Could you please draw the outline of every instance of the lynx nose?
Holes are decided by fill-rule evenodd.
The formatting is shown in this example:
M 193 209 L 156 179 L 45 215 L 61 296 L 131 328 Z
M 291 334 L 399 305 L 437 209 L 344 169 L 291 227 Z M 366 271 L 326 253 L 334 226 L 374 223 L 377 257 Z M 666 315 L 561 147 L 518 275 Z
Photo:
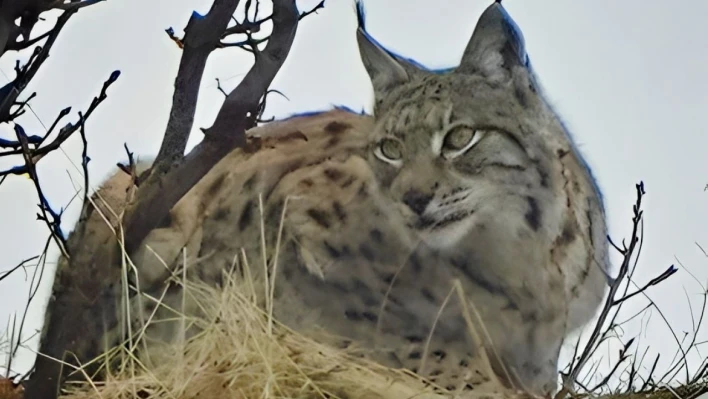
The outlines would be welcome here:
M 432 200 L 433 196 L 432 194 L 426 194 L 421 192 L 414 189 L 409 189 L 403 196 L 403 202 L 414 212 L 418 215 L 421 215 L 425 210 L 430 201 Z

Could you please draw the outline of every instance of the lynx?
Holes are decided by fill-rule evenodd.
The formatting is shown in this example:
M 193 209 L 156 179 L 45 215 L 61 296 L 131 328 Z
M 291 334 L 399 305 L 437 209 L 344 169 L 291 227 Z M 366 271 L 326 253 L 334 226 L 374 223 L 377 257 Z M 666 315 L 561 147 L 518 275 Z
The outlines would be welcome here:
M 479 385 L 476 367 L 482 352 L 487 354 L 501 382 L 542 396 L 556 391 L 559 352 L 564 338 L 590 320 L 604 296 L 608 259 L 603 204 L 592 176 L 561 121 L 543 97 L 525 51 L 522 33 L 497 1 L 482 14 L 457 68 L 443 73 L 433 73 L 387 52 L 360 28 L 357 35 L 361 56 L 374 88 L 374 118 L 338 110 L 276 122 L 248 131 L 249 138 L 263 144 L 258 152 L 236 150 L 220 161 L 171 211 L 163 226 L 151 232 L 134 258 L 142 291 L 157 298 L 168 287 L 164 303 L 179 309 L 181 288 L 168 278 L 180 267 L 186 267 L 186 276 L 216 285 L 222 284 L 224 270 L 242 270 L 242 250 L 251 263 L 273 265 L 278 252 L 274 311 L 277 319 L 296 330 L 315 336 L 323 331 L 338 337 L 341 346 L 353 343 L 370 349 L 367 356 L 388 366 L 410 369 L 449 389 Z M 178 336 L 177 324 L 160 323 L 148 329 L 149 339 L 166 343 Z M 480 316 L 472 335 L 466 312 Z M 158 311 L 158 317 L 170 317 L 170 310 Z M 156 306 L 147 300 L 147 313 Z M 100 336 L 105 331 L 86 331 Z

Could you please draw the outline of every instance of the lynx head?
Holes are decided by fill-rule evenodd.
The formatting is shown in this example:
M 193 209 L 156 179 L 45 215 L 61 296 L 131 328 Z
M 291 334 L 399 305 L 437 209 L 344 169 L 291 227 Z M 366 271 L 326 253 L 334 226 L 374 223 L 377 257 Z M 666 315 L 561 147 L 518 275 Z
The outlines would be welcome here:
M 439 73 L 428 71 L 385 51 L 359 27 L 357 36 L 361 57 L 373 84 L 375 96 L 374 114 L 376 118 L 375 137 L 369 148 L 369 158 L 381 186 L 399 205 L 409 226 L 418 231 L 422 239 L 432 246 L 442 248 L 454 245 L 474 228 L 486 228 L 493 224 L 515 229 L 538 231 L 548 222 L 543 206 L 554 200 L 550 164 L 560 149 L 569 150 L 569 139 L 560 121 L 542 98 L 528 60 L 521 32 L 499 2 L 494 2 L 482 15 L 456 69 Z

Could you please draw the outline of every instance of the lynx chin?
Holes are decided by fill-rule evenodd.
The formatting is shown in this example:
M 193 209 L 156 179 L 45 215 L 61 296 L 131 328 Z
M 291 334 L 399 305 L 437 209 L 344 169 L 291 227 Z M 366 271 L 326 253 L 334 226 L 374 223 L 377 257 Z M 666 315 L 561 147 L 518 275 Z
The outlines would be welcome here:
M 503 384 L 543 396 L 557 391 L 559 350 L 566 337 L 592 319 L 604 295 L 608 262 L 605 219 L 601 196 L 590 172 L 561 121 L 543 97 L 526 52 L 522 33 L 498 1 L 483 12 L 456 69 L 434 73 L 387 52 L 365 33 L 362 14 L 357 35 L 361 59 L 374 87 L 374 117 L 337 110 L 270 123 L 247 132 L 250 138 L 263 144 L 258 151 L 235 150 L 221 161 L 170 211 L 170 217 L 149 235 L 134 256 L 141 293 L 133 298 L 133 322 L 140 326 L 139 314 L 152 314 L 156 303 L 138 298 L 166 296 L 154 319 L 170 319 L 183 303 L 180 287 L 169 276 L 185 274 L 190 278 L 221 286 L 224 271 L 244 272 L 241 250 L 252 265 L 275 267 L 276 242 L 278 249 L 274 313 L 281 322 L 302 333 L 333 340 L 334 345 L 367 347 L 367 356 L 388 366 L 411 369 L 447 389 L 475 389 L 489 379 L 480 366 L 483 353 L 489 359 L 493 373 Z M 153 348 L 196 330 L 181 331 L 178 321 L 150 324 L 146 333 Z M 122 328 L 112 319 L 108 329 L 85 332 L 117 344 Z M 472 335 L 463 313 L 474 306 L 481 319 Z M 200 311 L 187 300 L 185 312 L 198 315 Z M 118 306 L 116 297 L 96 306 Z M 456 287 L 461 287 L 464 296 L 451 295 Z M 265 240 L 261 239 L 261 223 L 265 224 Z M 258 277 L 259 266 L 250 270 Z

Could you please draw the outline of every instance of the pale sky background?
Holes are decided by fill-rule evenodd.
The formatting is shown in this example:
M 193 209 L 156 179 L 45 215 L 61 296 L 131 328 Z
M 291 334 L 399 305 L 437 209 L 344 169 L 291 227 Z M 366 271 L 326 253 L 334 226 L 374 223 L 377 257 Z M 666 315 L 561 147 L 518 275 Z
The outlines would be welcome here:
M 695 243 L 708 247 L 708 161 L 708 142 L 703 123 L 708 110 L 708 2 L 697 0 L 677 2 L 654 0 L 504 0 L 504 5 L 524 33 L 530 58 L 552 104 L 564 119 L 595 174 L 605 197 L 611 235 L 617 242 L 630 234 L 634 184 L 645 181 L 645 244 L 635 281 L 640 286 L 675 263 L 680 272 L 648 292 L 681 339 L 693 330 L 690 303 L 696 320 L 701 311 L 703 290 L 689 272 L 705 285 L 708 281 L 708 260 Z M 49 58 L 22 98 L 37 90 L 39 96 L 30 103 L 36 115 L 29 113 L 19 120 L 29 134 L 42 134 L 63 107 L 73 105 L 72 122 L 89 104 L 113 69 L 121 69 L 121 78 L 109 89 L 109 98 L 87 122 L 90 182 L 95 186 L 113 170 L 116 162 L 125 160 L 124 143 L 139 156 L 156 154 L 169 113 L 174 80 L 181 52 L 163 31 L 172 25 L 180 36 L 193 9 L 206 13 L 211 0 L 109 0 L 80 11 L 62 32 Z M 266 115 L 281 118 L 299 112 L 330 109 L 334 104 L 370 111 L 371 87 L 356 50 L 354 8 L 351 0 L 328 0 L 325 9 L 301 21 L 293 49 L 272 87 L 286 94 L 290 101 L 273 94 L 269 99 Z M 455 66 L 478 18 L 491 0 L 366 0 L 367 26 L 371 35 L 393 51 L 435 69 Z M 11 177 L 0 188 L 0 272 L 40 252 L 48 233 L 44 224 L 35 221 L 38 200 L 32 183 L 23 177 Z M 223 98 L 216 88 L 214 77 L 219 77 L 228 90 L 234 87 L 251 66 L 251 55 L 235 48 L 213 53 L 204 76 L 192 144 L 200 140 L 198 128 L 210 126 Z M 54 209 L 65 206 L 82 180 L 78 170 L 81 147 L 78 134 L 59 151 L 39 162 L 39 177 Z M 663 354 L 657 370 L 664 371 L 678 347 L 656 310 L 625 325 L 623 340 L 641 333 L 633 349 L 648 350 L 645 363 L 648 367 L 658 352 Z M 31 268 L 0 283 L 0 335 L 13 314 L 21 315 L 29 290 Z M 25 334 L 40 328 L 51 280 L 50 269 L 31 308 Z M 14 77 L 15 55 L 9 54 L 0 61 L 0 84 Z M 33 361 L 31 350 L 23 350 L 12 367 L 15 372 L 26 371 Z M 68 233 L 79 215 L 78 200 L 65 213 L 63 227 Z M 648 302 L 637 296 L 623 312 L 626 319 Z M 701 354 L 708 353 L 708 343 L 691 357 L 692 370 L 699 366 Z M 310 9 L 317 0 L 299 0 L 300 10 Z M 14 138 L 10 128 L 2 127 L 0 137 Z M 708 341 L 707 326 L 697 341 Z M 619 267 L 619 257 L 614 255 L 613 275 Z M 11 166 L 6 160 L 0 160 L 0 168 Z M 36 350 L 36 339 L 27 344 Z

